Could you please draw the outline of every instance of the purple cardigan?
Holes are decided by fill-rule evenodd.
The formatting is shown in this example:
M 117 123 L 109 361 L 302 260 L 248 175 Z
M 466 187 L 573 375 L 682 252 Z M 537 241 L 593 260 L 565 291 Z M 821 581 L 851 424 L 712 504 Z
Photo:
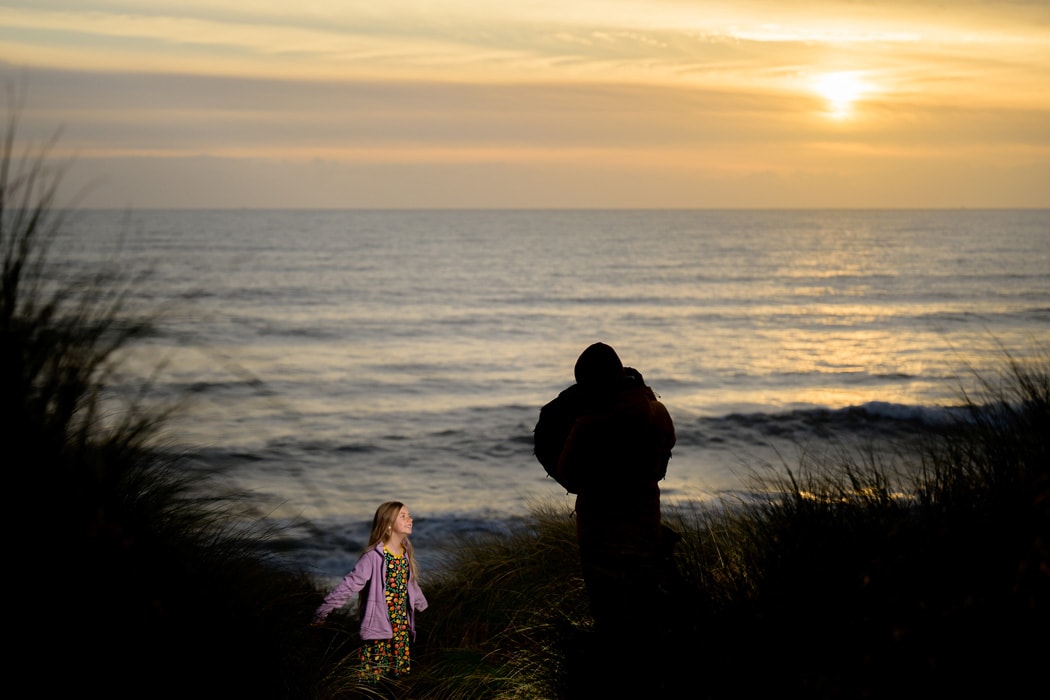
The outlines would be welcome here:
M 394 636 L 385 595 L 385 585 L 368 585 L 370 581 L 385 582 L 385 567 L 384 544 L 379 542 L 374 549 L 369 550 L 362 555 L 355 566 L 325 598 L 323 603 L 315 612 L 315 621 L 323 621 L 333 611 L 343 606 L 355 595 L 367 586 L 365 607 L 361 615 L 360 635 L 363 640 L 390 639 Z M 408 582 L 408 618 L 411 635 L 415 638 L 415 612 L 425 610 L 427 602 L 417 582 L 410 572 Z

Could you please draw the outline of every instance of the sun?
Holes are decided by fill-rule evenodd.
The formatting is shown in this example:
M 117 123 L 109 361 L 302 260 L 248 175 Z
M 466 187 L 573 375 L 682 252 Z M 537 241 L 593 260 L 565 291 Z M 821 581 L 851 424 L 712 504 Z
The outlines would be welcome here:
M 861 73 L 857 71 L 839 71 L 819 75 L 815 77 L 813 83 L 814 89 L 828 101 L 830 117 L 840 119 L 850 116 L 854 102 L 870 89 L 864 80 Z

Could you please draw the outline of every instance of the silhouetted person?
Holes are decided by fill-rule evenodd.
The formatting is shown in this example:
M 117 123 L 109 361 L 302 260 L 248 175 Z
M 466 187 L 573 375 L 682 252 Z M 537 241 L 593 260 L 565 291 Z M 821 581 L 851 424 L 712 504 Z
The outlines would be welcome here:
M 613 347 L 597 342 L 584 350 L 575 366 L 575 383 L 542 408 L 534 433 L 535 454 L 548 473 L 570 492 L 576 494 L 576 520 L 581 566 L 598 633 L 617 650 L 630 644 L 629 653 L 637 652 L 640 646 L 652 644 L 667 626 L 660 588 L 664 547 L 658 482 L 664 477 L 675 438 L 672 419 L 637 370 L 624 367 Z

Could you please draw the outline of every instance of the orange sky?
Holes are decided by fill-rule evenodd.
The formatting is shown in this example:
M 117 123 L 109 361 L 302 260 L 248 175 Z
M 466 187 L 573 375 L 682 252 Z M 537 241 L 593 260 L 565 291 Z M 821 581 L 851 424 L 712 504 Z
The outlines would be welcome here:
M 6 80 L 24 93 L 20 136 L 38 141 L 62 129 L 55 155 L 73 160 L 64 182 L 89 207 L 1050 207 L 1050 1 L 734 0 L 730 2 L 587 0 L 506 3 L 459 0 L 299 0 L 115 0 L 94 3 L 65 0 L 0 1 L 0 60 Z

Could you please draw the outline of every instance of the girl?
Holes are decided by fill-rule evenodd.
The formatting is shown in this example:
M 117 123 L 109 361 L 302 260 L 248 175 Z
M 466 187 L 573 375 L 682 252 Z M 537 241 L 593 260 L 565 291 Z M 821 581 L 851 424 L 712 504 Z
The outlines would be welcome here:
M 315 623 L 323 622 L 331 612 L 345 605 L 353 595 L 364 591 L 359 610 L 361 618 L 360 636 L 365 643 L 360 652 L 362 680 L 377 682 L 382 675 L 399 676 L 410 672 L 410 641 L 415 639 L 414 612 L 426 610 L 427 602 L 418 584 L 413 549 L 408 538 L 412 530 L 412 519 L 404 503 L 394 501 L 381 504 L 375 513 L 368 544 L 354 568 L 328 595 L 315 614 Z

